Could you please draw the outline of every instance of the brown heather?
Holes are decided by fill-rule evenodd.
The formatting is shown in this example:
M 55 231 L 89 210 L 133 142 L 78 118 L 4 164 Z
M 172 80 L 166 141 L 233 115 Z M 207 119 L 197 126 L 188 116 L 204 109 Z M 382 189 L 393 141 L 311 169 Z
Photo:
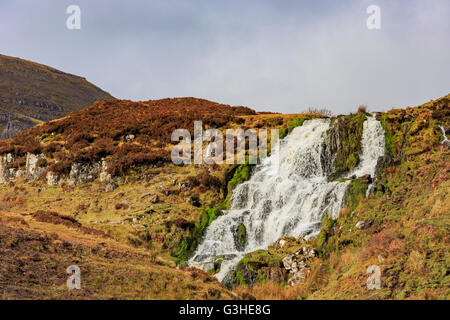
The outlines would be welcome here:
M 254 110 L 244 107 L 233 107 L 201 99 L 190 98 L 159 99 L 142 102 L 134 102 L 126 100 L 107 100 L 95 103 L 85 110 L 73 112 L 67 117 L 37 126 L 19 134 L 14 138 L 0 142 L 0 155 L 11 151 L 20 158 L 25 156 L 27 152 L 34 153 L 44 153 L 50 157 L 54 157 L 63 163 L 54 168 L 58 172 L 66 172 L 68 163 L 97 161 L 105 157 L 109 157 L 110 163 L 110 173 L 115 174 L 124 173 L 130 168 L 143 164 L 151 164 L 160 161 L 170 161 L 171 134 L 176 129 L 182 128 L 187 129 L 193 134 L 194 121 L 202 121 L 205 127 L 221 128 L 231 122 L 237 123 L 245 121 L 238 116 L 257 114 Z M 127 135 L 133 135 L 134 139 L 130 141 L 124 140 Z

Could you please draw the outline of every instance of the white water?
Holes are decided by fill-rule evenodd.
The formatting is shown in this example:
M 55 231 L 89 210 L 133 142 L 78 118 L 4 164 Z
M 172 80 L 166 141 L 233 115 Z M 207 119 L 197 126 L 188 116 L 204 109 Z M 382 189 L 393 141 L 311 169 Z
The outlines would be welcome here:
M 374 116 L 370 116 L 363 124 L 363 131 L 361 143 L 362 145 L 362 150 L 360 158 L 360 163 L 348 176 L 356 175 L 358 177 L 370 174 L 372 178 L 375 177 L 375 173 L 377 162 L 379 157 L 384 155 L 385 149 L 385 138 L 383 129 L 381 124 Z
M 375 177 L 378 158 L 383 156 L 385 151 L 385 140 L 384 131 L 380 122 L 376 120 L 375 116 L 368 117 L 363 124 L 363 131 L 361 143 L 362 144 L 362 148 L 359 165 L 346 177 L 350 177 L 354 175 L 360 177 L 369 174 L 373 178 Z M 374 187 L 372 182 L 368 187 L 366 191 L 366 197 L 368 196 Z
M 345 191 L 349 182 L 328 181 L 327 163 L 334 160 L 328 158 L 325 151 L 324 138 L 329 125 L 329 120 L 317 119 L 306 122 L 300 127 L 295 128 L 287 137 L 280 142 L 280 148 L 258 165 L 250 180 L 236 187 L 231 198 L 231 209 L 219 217 L 207 228 L 204 240 L 197 248 L 193 257 L 188 261 L 189 265 L 208 270 L 213 268 L 214 261 L 217 256 L 224 256 L 220 271 L 216 276 L 221 282 L 229 271 L 231 271 L 245 254 L 260 249 L 265 249 L 282 236 L 307 237 L 316 236 L 320 230 L 322 216 L 326 214 L 336 218 L 341 208 Z M 367 174 L 374 174 L 378 157 L 384 155 L 384 134 L 380 124 L 373 116 L 364 122 L 361 162 L 351 175 L 361 176 Z M 247 231 L 247 240 L 244 248 L 239 243 L 236 230 L 240 224 L 244 224 Z
M 441 140 L 441 144 L 444 144 L 449 143 L 449 139 L 447 138 L 446 133 L 444 129 L 440 124 L 439 127 L 442 133 L 444 139 L 443 140 L 442 142 Z

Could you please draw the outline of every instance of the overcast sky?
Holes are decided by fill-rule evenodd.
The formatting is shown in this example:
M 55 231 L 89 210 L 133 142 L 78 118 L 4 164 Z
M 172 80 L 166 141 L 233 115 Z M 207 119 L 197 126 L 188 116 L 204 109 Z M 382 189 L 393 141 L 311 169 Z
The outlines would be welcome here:
M 48 65 L 64 71 L 82 76 L 118 98 L 144 100 L 168 97 L 194 96 L 233 105 L 245 105 L 256 109 L 289 113 L 300 112 L 310 107 L 326 107 L 339 114 L 354 111 L 359 104 L 367 104 L 372 111 L 419 104 L 450 93 L 450 0 L 321 1 L 245 0 L 129 0 L 125 1 L 111 0 L 16 0 L 0 2 L 0 53 L 27 59 Z M 67 30 L 66 25 L 66 9 L 71 3 L 81 7 L 81 30 Z M 381 8 L 381 30 L 368 30 L 366 8 L 373 3 Z

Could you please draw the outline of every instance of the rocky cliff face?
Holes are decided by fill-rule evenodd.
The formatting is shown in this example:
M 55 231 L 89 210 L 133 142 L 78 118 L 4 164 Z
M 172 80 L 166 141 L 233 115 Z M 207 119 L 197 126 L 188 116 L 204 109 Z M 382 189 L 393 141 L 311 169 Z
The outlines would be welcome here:
M 71 112 L 85 108 L 95 101 L 114 98 L 111 95 L 90 83 L 84 78 L 62 72 L 52 68 L 32 62 L 16 58 L 0 55 L 0 139 L 7 139 L 42 121 L 47 121 L 62 117 Z
M 48 185 L 57 185 L 63 182 L 67 182 L 68 185 L 73 186 L 93 181 L 98 178 L 103 182 L 113 184 L 117 182 L 120 178 L 112 178 L 110 174 L 107 173 L 107 166 L 106 161 L 95 162 L 91 163 L 72 163 L 69 174 L 63 174 L 57 173 L 48 169 L 46 157 L 42 154 L 27 153 L 26 157 L 25 168 L 17 168 L 13 166 L 15 158 L 11 152 L 0 157 L 0 184 L 6 183 L 20 177 L 24 176 L 29 181 L 39 179 L 45 172 L 45 180 Z

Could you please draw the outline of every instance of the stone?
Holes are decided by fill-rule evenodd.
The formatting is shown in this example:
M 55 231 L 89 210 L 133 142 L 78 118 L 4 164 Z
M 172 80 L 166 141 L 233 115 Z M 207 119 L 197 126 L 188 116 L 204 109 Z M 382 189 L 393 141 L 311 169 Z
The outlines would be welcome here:
M 6 183 L 10 181 L 11 179 L 10 175 L 10 171 L 8 169 L 8 157 L 7 155 L 5 156 L 0 156 L 0 184 Z
M 316 256 L 316 252 L 312 248 L 304 247 L 295 253 L 286 257 L 282 259 L 283 266 L 290 275 L 288 282 L 289 285 L 292 286 L 305 279 L 309 273 L 310 269 L 307 265 L 306 261 Z
M 101 182 L 105 182 L 105 181 L 109 182 L 112 180 L 111 173 L 110 175 L 107 171 L 108 168 L 107 163 L 104 159 L 102 159 L 101 164 L 101 170 L 99 175 L 99 179 Z
M 50 185 L 54 186 L 58 185 L 59 181 L 59 178 L 57 174 L 51 171 L 48 171 L 46 175 L 47 184 Z
M 24 171 L 19 169 L 19 170 L 16 171 L 15 176 L 17 178 L 22 177 L 24 173 Z
M 99 175 L 101 171 L 101 163 L 96 163 L 92 164 L 88 163 L 83 164 L 81 163 L 75 163 L 71 165 L 71 170 L 69 176 L 68 184 L 72 186 L 89 182 L 91 182 L 96 179 Z
M 115 190 L 118 186 L 116 183 L 108 183 L 105 187 L 105 191 L 107 192 L 111 192 Z
M 27 180 L 33 180 L 37 178 L 45 169 L 45 168 L 37 166 L 39 160 L 41 159 L 45 159 L 45 156 L 42 154 L 37 154 L 27 153 L 26 160 L 25 176 Z
M 362 230 L 367 228 L 371 226 L 373 222 L 372 220 L 360 220 L 362 221 L 358 221 L 355 226 L 358 229 Z

